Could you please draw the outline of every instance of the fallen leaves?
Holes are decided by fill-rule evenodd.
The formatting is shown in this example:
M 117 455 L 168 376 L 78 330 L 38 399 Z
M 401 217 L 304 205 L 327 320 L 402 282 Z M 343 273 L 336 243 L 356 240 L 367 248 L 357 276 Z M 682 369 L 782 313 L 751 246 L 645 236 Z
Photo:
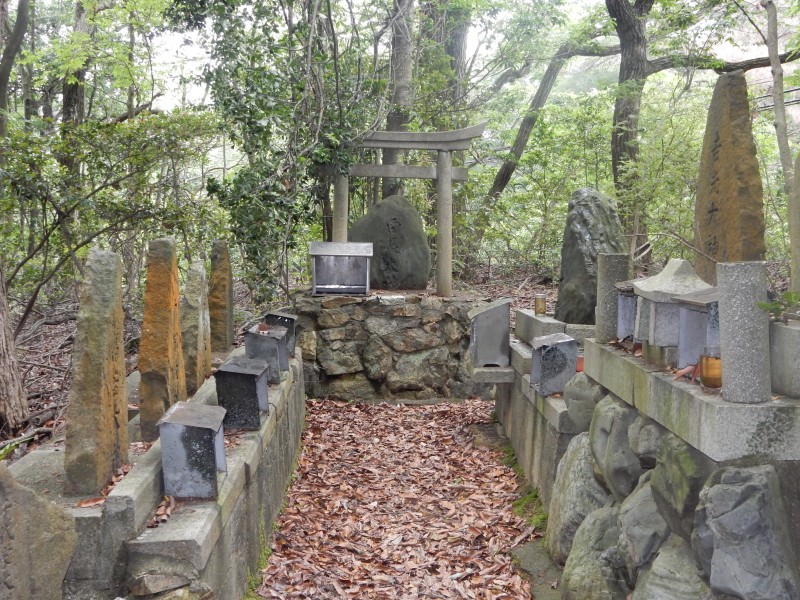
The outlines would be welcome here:
M 468 425 L 490 421 L 491 403 L 473 399 L 463 403 L 426 406 L 357 405 L 310 401 L 297 477 L 288 494 L 286 507 L 278 520 L 272 551 L 259 594 L 267 598 L 437 598 L 506 599 L 531 597 L 528 584 L 516 572 L 507 551 L 535 533 L 510 508 L 517 495 L 517 482 L 513 470 L 502 465 L 500 451 L 474 445 Z
M 76 503 L 75 506 L 81 508 L 86 508 L 99 506 L 104 503 L 109 493 L 114 489 L 115 485 L 127 475 L 131 469 L 133 465 L 129 464 L 125 464 L 116 470 L 111 480 L 101 491 L 101 496 L 82 500 Z
M 155 528 L 168 520 L 175 509 L 177 505 L 175 498 L 172 496 L 164 496 L 162 500 L 157 507 L 154 516 L 149 521 L 147 525 L 148 528 Z

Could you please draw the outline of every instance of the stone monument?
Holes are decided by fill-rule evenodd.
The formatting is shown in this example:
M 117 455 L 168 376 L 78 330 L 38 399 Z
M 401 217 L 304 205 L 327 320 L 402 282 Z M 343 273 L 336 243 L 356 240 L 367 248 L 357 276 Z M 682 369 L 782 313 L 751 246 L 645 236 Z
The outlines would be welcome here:
M 233 292 L 232 271 L 229 251 L 227 242 L 223 240 L 215 240 L 212 244 L 212 249 L 210 258 L 211 266 L 208 295 L 208 302 L 210 319 L 212 352 L 228 353 L 234 341 L 233 306 Z
M 186 388 L 179 309 L 180 294 L 179 289 L 176 247 L 174 238 L 161 238 L 149 242 L 147 265 L 147 278 L 144 299 L 144 307 L 139 356 L 139 369 L 141 374 L 140 393 L 140 418 L 142 439 L 151 442 L 158 437 L 157 422 L 173 403 L 186 399 Z
M 211 372 L 212 366 L 212 359 L 209 312 L 208 307 L 206 274 L 204 265 L 202 261 L 197 261 L 191 265 L 189 270 L 181 299 L 181 308 L 180 312 L 183 353 L 185 368 L 187 395 L 193 395 Z
M 625 245 L 622 227 L 613 202 L 609 197 L 589 188 L 582 188 L 573 193 L 569 201 L 569 210 L 562 244 L 559 293 L 554 316 L 556 320 L 573 324 L 594 324 L 597 299 L 597 258 L 600 253 L 618 254 L 627 252 Z
M 124 323 L 122 300 L 122 265 L 119 257 L 111 252 L 92 249 L 84 266 L 85 276 L 81 291 L 73 358 L 73 376 L 67 413 L 65 468 L 71 490 L 78 494 L 97 495 L 111 479 L 115 471 L 128 461 L 127 405 L 125 384 Z
M 720 75 L 715 87 L 709 109 L 698 178 L 695 212 L 695 270 L 702 279 L 712 285 L 716 284 L 715 264 L 719 262 L 760 261 L 765 257 L 763 198 L 761 179 L 752 132 L 750 111 L 745 76 L 741 71 Z
M 431 265 L 430 253 L 421 217 L 413 207 L 404 197 L 396 195 L 388 197 L 374 205 L 365 216 L 358 220 L 351 229 L 348 238 L 352 242 L 373 243 L 373 255 L 370 267 L 370 287 L 380 289 L 426 289 L 430 273 Z

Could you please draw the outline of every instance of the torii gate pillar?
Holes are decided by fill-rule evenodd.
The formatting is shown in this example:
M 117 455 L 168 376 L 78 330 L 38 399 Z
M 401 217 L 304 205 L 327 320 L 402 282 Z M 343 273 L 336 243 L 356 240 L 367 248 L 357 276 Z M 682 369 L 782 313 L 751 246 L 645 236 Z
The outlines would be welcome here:
M 452 232 L 453 226 L 452 203 L 452 181 L 467 181 L 467 171 L 463 168 L 452 168 L 452 151 L 469 149 L 472 139 L 481 136 L 486 126 L 486 122 L 463 129 L 441 132 L 397 132 L 369 131 L 361 145 L 362 148 L 391 148 L 403 150 L 415 149 L 437 151 L 437 167 L 411 166 L 397 164 L 387 165 L 355 164 L 349 168 L 349 176 L 437 179 L 437 295 L 447 297 L 452 295 Z M 334 196 L 332 242 L 347 242 L 348 202 L 348 176 L 337 173 L 334 179 Z

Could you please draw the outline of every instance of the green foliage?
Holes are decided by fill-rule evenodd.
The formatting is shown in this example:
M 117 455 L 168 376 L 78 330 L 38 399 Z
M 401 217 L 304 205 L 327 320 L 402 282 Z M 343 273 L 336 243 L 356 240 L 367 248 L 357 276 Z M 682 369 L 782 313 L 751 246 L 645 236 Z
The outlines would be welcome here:
M 529 486 L 523 495 L 512 503 L 512 509 L 516 515 L 522 517 L 529 526 L 533 526 L 537 531 L 544 532 L 547 526 L 548 514 L 539 495 L 538 490 Z
M 800 293 L 789 291 L 780 293 L 774 300 L 766 302 L 757 302 L 756 305 L 762 310 L 770 314 L 772 320 L 788 323 L 788 319 L 793 319 L 800 320 Z

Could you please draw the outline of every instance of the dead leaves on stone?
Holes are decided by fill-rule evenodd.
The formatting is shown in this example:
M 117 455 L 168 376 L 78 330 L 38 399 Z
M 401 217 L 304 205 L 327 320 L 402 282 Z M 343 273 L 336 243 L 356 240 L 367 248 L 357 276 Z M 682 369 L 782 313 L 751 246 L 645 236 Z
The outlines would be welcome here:
M 491 403 L 471 399 L 461 404 L 442 404 L 430 406 L 351 405 L 329 401 L 309 402 L 308 423 L 297 475 L 277 524 L 272 553 L 258 594 L 267 598 L 450 598 L 503 599 L 530 597 L 528 584 L 517 575 L 507 552 L 532 534 L 510 508 L 518 493 L 514 471 L 502 465 L 499 451 L 475 446 L 468 425 L 490 421 Z
M 157 507 L 154 516 L 149 521 L 147 525 L 148 528 L 155 528 L 168 520 L 177 506 L 177 502 L 173 496 L 163 496 L 162 500 Z
M 133 466 L 132 464 L 125 464 L 116 470 L 111 480 L 101 491 L 100 496 L 82 500 L 75 504 L 76 507 L 83 508 L 93 507 L 102 505 L 105 501 L 107 496 L 114 488 L 119 481 L 120 481 L 129 473 Z

